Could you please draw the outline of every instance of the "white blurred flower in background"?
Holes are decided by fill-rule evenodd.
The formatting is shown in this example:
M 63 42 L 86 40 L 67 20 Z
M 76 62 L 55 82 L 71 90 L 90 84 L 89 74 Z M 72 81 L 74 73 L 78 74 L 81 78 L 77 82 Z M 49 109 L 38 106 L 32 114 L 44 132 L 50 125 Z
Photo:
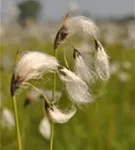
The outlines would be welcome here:
M 108 44 L 112 44 L 115 43 L 117 38 L 118 38 L 119 32 L 119 26 L 116 24 L 112 22 L 110 22 L 104 23 L 104 22 L 100 24 L 100 28 L 101 34 L 104 39 Z
M 114 74 L 118 73 L 118 72 L 120 68 L 120 63 L 117 61 L 115 61 L 111 63 L 110 66 L 110 74 Z
M 13 113 L 11 111 L 4 107 L 2 110 L 1 117 L 1 124 L 3 128 L 7 128 L 11 130 L 14 126 L 15 124 Z
M 124 61 L 122 64 L 123 68 L 126 69 L 130 69 L 132 67 L 132 63 L 128 61 Z
M 42 136 L 46 139 L 49 140 L 51 135 L 51 126 L 48 118 L 45 116 L 41 121 L 39 127 L 39 131 Z
M 133 48 L 135 48 L 135 21 L 131 21 L 127 24 L 128 34 L 129 38 L 132 42 L 133 46 L 132 44 Z M 131 48 L 131 45 L 130 46 Z
M 120 72 L 118 75 L 119 80 L 123 83 L 127 82 L 128 80 L 129 82 L 130 77 L 128 73 L 124 72 Z
M 13 64 L 13 62 L 10 56 L 6 55 L 4 55 L 2 59 L 2 66 L 5 71 L 11 71 Z

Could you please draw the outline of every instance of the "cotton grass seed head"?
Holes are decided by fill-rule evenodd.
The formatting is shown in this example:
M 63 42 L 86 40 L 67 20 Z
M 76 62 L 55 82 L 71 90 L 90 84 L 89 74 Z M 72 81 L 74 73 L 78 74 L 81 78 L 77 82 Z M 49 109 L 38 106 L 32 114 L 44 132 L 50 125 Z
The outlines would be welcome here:
M 49 72 L 53 72 L 57 69 L 58 63 L 57 59 L 56 58 L 45 53 L 33 51 L 34 52 L 26 52 L 26 53 L 22 55 L 20 59 L 16 65 L 15 69 L 11 82 L 11 93 L 12 97 L 14 95 L 16 90 L 18 89 L 20 85 L 23 81 L 27 81 L 31 79 L 37 79 L 41 77 L 42 77 L 43 74 Z
M 74 34 L 78 32 L 79 33 L 84 35 L 85 36 L 93 36 L 91 37 L 96 36 L 97 38 L 98 30 L 98 29 L 94 22 L 90 19 L 84 16 L 73 16 L 75 17 L 71 17 L 67 20 L 66 24 L 70 34 Z
M 106 80 L 108 79 L 110 75 L 109 72 L 109 63 L 108 56 L 103 47 L 101 43 L 96 39 L 95 40 L 95 50 L 96 48 L 95 57 L 95 68 L 98 75 L 101 80 Z
M 55 123 L 57 123 L 62 124 L 67 122 L 74 116 L 76 112 L 76 108 L 75 107 L 66 111 L 67 110 L 63 111 L 62 111 L 59 109 L 54 105 L 50 106 L 46 104 L 45 107 L 48 118 Z
M 57 33 L 56 36 L 54 43 L 54 49 L 57 49 L 58 47 L 61 43 L 62 42 L 68 37 L 76 34 L 84 37 L 97 37 L 98 35 L 98 29 L 94 22 L 90 19 L 86 17 L 82 16 L 79 16 L 69 17 L 69 15 L 66 15 L 65 20 L 64 18 L 64 22 L 63 24 Z
M 59 72 L 59 76 L 60 78 L 64 83 L 66 87 L 68 94 L 72 101 L 73 102 L 77 104 L 88 103 L 92 101 L 92 95 L 89 91 L 89 88 L 87 84 L 78 76 L 73 72 L 62 66 L 59 66 L 58 68 Z
M 75 61 L 75 73 L 86 82 L 89 84 L 94 82 L 94 77 L 92 71 L 92 70 L 86 62 L 85 58 L 84 58 L 80 52 L 76 49 L 74 49 L 74 53 L 73 54 Z

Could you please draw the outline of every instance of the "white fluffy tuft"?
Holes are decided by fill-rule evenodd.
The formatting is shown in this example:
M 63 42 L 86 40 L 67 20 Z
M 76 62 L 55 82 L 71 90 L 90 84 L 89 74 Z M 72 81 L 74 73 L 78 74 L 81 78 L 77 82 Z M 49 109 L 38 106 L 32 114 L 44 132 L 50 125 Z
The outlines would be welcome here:
M 73 16 L 75 17 L 71 17 L 67 19 L 66 26 L 68 29 L 69 35 L 75 34 L 78 33 L 76 34 L 80 33 L 81 35 L 83 34 L 85 36 L 92 36 L 97 37 L 98 35 L 98 29 L 94 22 L 90 19 L 86 17 L 82 16 Z
M 67 122 L 74 116 L 76 112 L 76 108 L 74 108 L 70 110 L 66 111 L 62 111 L 57 108 L 56 106 L 52 106 L 51 108 L 49 107 L 47 107 L 47 114 L 50 120 L 51 120 L 55 123 L 59 123 L 62 124 Z
M 93 83 L 94 81 L 94 77 L 92 71 L 92 70 L 86 62 L 81 54 L 77 55 L 76 54 L 75 63 L 75 73 L 86 82 L 89 83 Z
M 98 44 L 95 56 L 95 68 L 97 73 L 100 78 L 100 79 L 105 80 L 107 80 L 109 77 L 110 76 L 109 71 L 109 65 L 108 56 L 103 47 L 99 41 L 97 41 L 97 45 Z
M 41 120 L 41 122 L 39 126 L 39 131 L 44 138 L 48 140 L 50 139 L 51 133 L 51 128 L 49 120 L 46 116 Z
M 92 101 L 92 96 L 89 92 L 89 88 L 88 86 L 81 78 L 71 71 L 64 67 L 63 67 L 59 69 L 59 75 L 61 80 L 65 83 L 67 91 L 69 95 L 73 102 L 78 104 L 83 103 L 88 103 Z
M 15 75 L 19 76 L 21 79 L 26 81 L 26 80 L 38 78 L 42 76 L 44 72 L 45 73 L 48 72 L 52 72 L 57 69 L 58 63 L 57 59 L 54 57 L 44 53 L 38 52 L 34 51 L 36 52 L 28 52 L 24 54 L 23 55 L 19 61 L 15 69 Z

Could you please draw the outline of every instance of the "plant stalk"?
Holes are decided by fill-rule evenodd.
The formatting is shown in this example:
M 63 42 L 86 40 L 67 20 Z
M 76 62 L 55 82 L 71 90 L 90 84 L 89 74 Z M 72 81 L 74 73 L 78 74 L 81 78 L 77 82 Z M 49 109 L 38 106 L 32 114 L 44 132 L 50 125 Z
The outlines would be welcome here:
M 54 136 L 54 124 L 52 120 L 51 122 L 51 132 L 50 145 L 50 150 L 53 150 Z M 53 101 L 55 101 L 55 97 L 56 83 L 56 73 L 54 73 L 53 76 L 53 94 L 52 92 L 53 97 Z M 54 57 L 58 58 L 57 57 L 57 52 L 58 51 L 54 50 Z
M 21 137 L 19 124 L 18 115 L 17 105 L 15 96 L 12 98 L 14 111 L 15 122 L 16 130 L 17 138 L 18 146 L 18 150 L 22 150 L 22 144 Z
M 32 84 L 28 82 L 26 82 L 22 84 L 27 85 L 33 88 L 34 89 L 43 96 L 49 106 L 50 104 L 50 102 L 45 94 L 40 90 Z
M 50 146 L 50 150 L 53 150 L 54 137 L 54 124 L 51 120 L 51 133 Z

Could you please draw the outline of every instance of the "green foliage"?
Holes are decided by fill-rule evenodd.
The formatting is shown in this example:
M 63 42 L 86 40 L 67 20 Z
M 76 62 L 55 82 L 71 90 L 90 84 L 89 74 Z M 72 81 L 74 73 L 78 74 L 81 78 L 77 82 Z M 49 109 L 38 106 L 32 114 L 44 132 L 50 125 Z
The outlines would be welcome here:
M 20 12 L 19 19 L 18 19 L 21 24 L 24 24 L 26 20 L 30 18 L 31 19 L 36 20 L 38 15 L 39 15 L 39 14 L 41 7 L 39 2 L 35 0 L 28 0 L 23 2 L 22 2 L 19 4 L 18 5 Z

